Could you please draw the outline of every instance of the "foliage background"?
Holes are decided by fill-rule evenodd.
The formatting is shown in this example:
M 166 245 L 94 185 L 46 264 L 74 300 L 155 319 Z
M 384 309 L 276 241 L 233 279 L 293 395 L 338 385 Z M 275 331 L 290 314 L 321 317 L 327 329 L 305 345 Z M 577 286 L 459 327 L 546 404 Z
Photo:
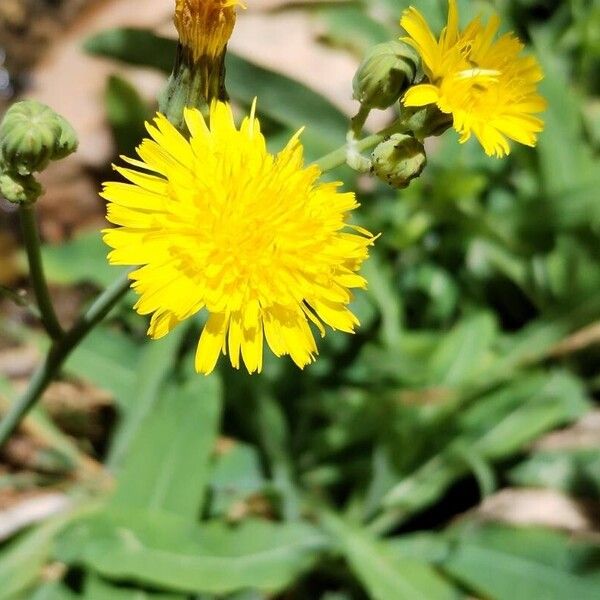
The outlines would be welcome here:
M 382 234 L 365 271 L 371 287 L 354 302 L 363 327 L 355 336 L 331 334 L 322 342 L 319 362 L 302 372 L 268 355 L 263 375 L 251 377 L 222 363 L 218 373 L 206 378 L 193 375 L 193 351 L 201 322 L 182 327 L 159 343 L 145 340 L 146 321 L 131 312 L 132 296 L 71 356 L 63 377 L 103 390 L 108 399 L 102 411 L 37 409 L 18 437 L 29 453 L 28 468 L 15 466 L 15 444 L 5 452 L 0 491 L 53 492 L 70 508 L 25 530 L 5 532 L 0 550 L 0 599 L 213 599 L 431 600 L 473 597 L 500 600 L 597 599 L 600 594 L 600 551 L 597 514 L 600 495 L 600 439 L 598 419 L 600 312 L 600 164 L 600 7 L 595 0 L 460 2 L 463 20 L 496 10 L 538 57 L 547 75 L 541 87 L 549 103 L 545 131 L 536 150 L 516 148 L 508 160 L 487 159 L 475 143 L 459 146 L 454 132 L 432 142 L 424 177 L 402 193 L 358 179 L 346 168 L 336 173 L 350 188 L 359 187 L 362 206 L 356 220 Z M 228 88 L 234 102 L 244 110 L 256 95 L 273 149 L 300 126 L 309 125 L 303 137 L 310 159 L 336 148 L 344 139 L 348 118 L 315 91 L 231 53 L 228 62 Z M 360 56 L 370 45 L 398 35 L 397 19 L 409 1 L 371 0 L 366 2 L 301 3 L 321 23 L 321 42 Z M 117 275 L 105 262 L 105 250 L 96 230 L 45 250 L 49 276 L 56 285 L 78 288 L 85 299 Z M 170 70 L 175 42 L 143 30 L 111 30 L 89 38 L 84 51 L 119 62 L 145 66 L 164 75 Z M 130 82 L 114 75 L 106 83 L 105 108 L 118 152 L 130 152 L 143 133 L 142 123 L 153 111 Z M 44 343 L 32 321 L 1 311 L 3 343 Z M 413 1 L 438 28 L 444 22 L 445 2 Z M 14 394 L 14 381 L 0 378 L 5 404 Z M 8 513 L 0 511 L 0 533 Z

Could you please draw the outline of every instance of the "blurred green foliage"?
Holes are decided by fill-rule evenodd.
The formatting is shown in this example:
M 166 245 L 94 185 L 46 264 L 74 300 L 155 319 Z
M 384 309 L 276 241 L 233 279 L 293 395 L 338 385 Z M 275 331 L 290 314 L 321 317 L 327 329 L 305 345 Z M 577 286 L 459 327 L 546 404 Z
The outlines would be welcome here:
M 0 598 L 119 600 L 197 599 L 431 600 L 476 597 L 498 600 L 592 600 L 600 596 L 600 545 L 548 529 L 484 523 L 474 515 L 448 522 L 504 486 L 552 488 L 578 499 L 598 500 L 600 492 L 600 448 L 592 446 L 530 451 L 531 444 L 545 433 L 574 422 L 593 409 L 600 390 L 598 332 L 600 317 L 600 123 L 597 94 L 600 82 L 600 5 L 589 0 L 459 1 L 464 20 L 499 9 L 505 29 L 515 29 L 545 66 L 546 127 L 536 150 L 516 148 L 508 160 L 487 159 L 475 142 L 460 147 L 451 131 L 430 146 L 430 163 L 422 178 L 400 193 L 380 185 L 362 192 L 358 221 L 382 235 L 365 270 L 370 290 L 358 294 L 354 307 L 362 325 L 356 336 L 331 334 L 322 342 L 319 361 L 301 373 L 288 362 L 267 356 L 263 375 L 251 377 L 224 364 L 208 379 L 193 375 L 193 353 L 200 323 L 184 326 L 159 343 L 145 340 L 145 321 L 132 313 L 129 300 L 77 350 L 67 364 L 66 375 L 82 377 L 114 395 L 119 418 L 103 460 L 115 478 L 114 491 L 84 479 L 68 487 L 76 510 L 32 529 L 0 547 Z M 331 103 L 301 84 L 230 54 L 227 86 L 234 102 L 246 108 L 255 96 L 274 148 L 303 124 L 308 157 L 313 159 L 343 143 L 348 120 Z M 322 41 L 361 55 L 370 45 L 397 36 L 399 12 L 410 3 L 403 0 L 369 0 L 339 4 L 302 3 L 322 23 Z M 45 249 L 49 276 L 57 283 L 105 285 L 111 276 L 97 231 L 59 247 Z M 87 52 L 168 73 L 175 43 L 143 30 L 106 31 L 87 42 Z M 119 151 L 131 152 L 151 111 L 128 82 L 113 76 L 106 84 L 106 108 Z M 38 410 L 33 416 L 73 466 L 79 453 Z M 446 2 L 414 1 L 434 25 L 443 24 Z M 53 582 L 40 577 L 45 564 L 64 565 Z M 348 188 L 357 182 L 342 169 Z

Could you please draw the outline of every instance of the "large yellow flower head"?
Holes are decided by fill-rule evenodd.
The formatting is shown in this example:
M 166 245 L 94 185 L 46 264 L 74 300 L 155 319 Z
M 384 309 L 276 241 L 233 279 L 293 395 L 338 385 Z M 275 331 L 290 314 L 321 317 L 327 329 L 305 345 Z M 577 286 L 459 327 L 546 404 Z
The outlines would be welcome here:
M 242 0 L 176 0 L 175 16 L 174 20 L 182 45 L 190 50 L 195 61 L 203 57 L 213 59 L 221 55 L 232 34 L 236 19 L 236 5 L 243 5 Z
M 523 45 L 511 32 L 494 40 L 500 23 L 496 15 L 485 25 L 476 17 L 463 32 L 459 30 L 456 0 L 449 0 L 448 22 L 439 39 L 435 38 L 423 16 L 413 7 L 407 8 L 401 20 L 401 25 L 410 36 L 404 39 L 419 52 L 429 82 L 409 88 L 402 101 L 408 106 L 422 106 L 434 103 L 444 112 L 453 114 L 454 128 L 460 133 L 460 142 L 466 142 L 473 133 L 479 140 L 487 154 L 502 157 L 510 152 L 508 138 L 529 146 L 536 145 L 537 135 L 543 128 L 543 121 L 534 115 L 545 109 L 545 100 L 536 92 L 537 84 L 544 76 L 535 58 L 521 55 Z
M 214 369 L 220 352 L 228 354 L 232 365 L 239 368 L 240 355 L 249 372 L 261 371 L 264 337 L 275 355 L 289 355 L 300 368 L 313 361 L 317 351 L 310 322 L 324 335 L 326 326 L 351 333 L 359 322 L 348 308 L 352 288 L 364 288 L 367 282 L 357 273 L 374 239 L 369 232 L 346 223 L 347 214 L 357 206 L 354 194 L 338 192 L 339 183 L 322 183 L 318 166 L 303 167 L 303 149 L 297 133 L 277 156 L 267 152 L 259 121 L 251 113 L 237 130 L 229 104 L 212 103 L 209 124 L 197 109 L 187 109 L 184 116 L 191 135 L 189 142 L 160 113 L 148 128 L 151 139 L 145 139 L 137 149 L 141 160 L 124 159 L 137 169 L 116 168 L 130 183 L 106 182 L 102 196 L 109 201 L 107 219 L 120 227 L 106 230 L 104 240 L 112 249 L 108 258 L 114 265 L 143 265 L 130 275 L 139 298 L 135 308 L 141 314 L 152 314 L 148 335 L 158 339 L 203 308 L 210 313 L 196 352 L 196 370 L 208 374 Z

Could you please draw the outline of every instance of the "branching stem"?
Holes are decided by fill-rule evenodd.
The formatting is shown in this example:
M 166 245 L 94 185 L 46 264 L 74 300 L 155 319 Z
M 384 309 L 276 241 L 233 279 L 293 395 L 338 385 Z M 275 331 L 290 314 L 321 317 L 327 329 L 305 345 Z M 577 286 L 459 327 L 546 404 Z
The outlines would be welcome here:
M 0 448 L 5 443 L 22 420 L 37 402 L 50 383 L 54 380 L 68 356 L 94 327 L 103 320 L 129 288 L 129 280 L 126 273 L 104 291 L 68 332 L 59 339 L 54 341 L 50 347 L 43 362 L 33 376 L 28 387 L 23 394 L 11 407 L 8 413 L 0 422 Z

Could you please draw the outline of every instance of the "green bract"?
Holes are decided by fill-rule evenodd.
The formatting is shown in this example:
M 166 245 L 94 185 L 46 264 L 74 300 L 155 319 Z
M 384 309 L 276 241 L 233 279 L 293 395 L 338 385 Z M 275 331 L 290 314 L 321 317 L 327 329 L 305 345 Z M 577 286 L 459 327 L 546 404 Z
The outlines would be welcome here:
M 403 107 L 403 113 L 406 129 L 411 132 L 419 141 L 431 136 L 440 136 L 452 126 L 453 120 L 452 115 L 443 112 L 434 104 L 421 107 Z
M 42 186 L 30 175 L 9 174 L 0 172 L 0 196 L 13 203 L 18 204 L 25 204 L 34 202 L 38 199 L 42 192 Z

